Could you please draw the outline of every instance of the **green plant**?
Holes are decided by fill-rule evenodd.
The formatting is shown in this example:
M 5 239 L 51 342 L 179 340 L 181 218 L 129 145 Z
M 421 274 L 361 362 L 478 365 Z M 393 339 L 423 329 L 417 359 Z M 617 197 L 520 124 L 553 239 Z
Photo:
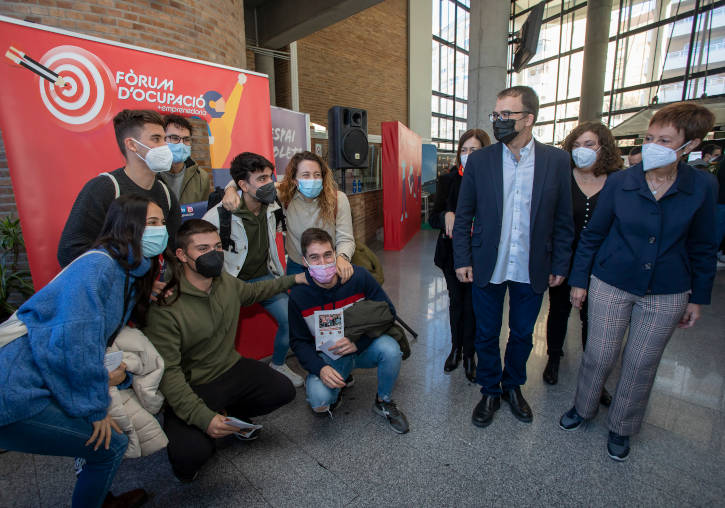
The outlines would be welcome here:
M 19 219 L 15 219 L 11 217 L 6 217 L 0 220 L 0 265 L 0 317 L 4 319 L 13 313 L 17 308 L 16 304 L 20 304 L 34 293 L 31 276 L 29 270 L 18 270 L 18 262 L 21 251 L 25 247 Z

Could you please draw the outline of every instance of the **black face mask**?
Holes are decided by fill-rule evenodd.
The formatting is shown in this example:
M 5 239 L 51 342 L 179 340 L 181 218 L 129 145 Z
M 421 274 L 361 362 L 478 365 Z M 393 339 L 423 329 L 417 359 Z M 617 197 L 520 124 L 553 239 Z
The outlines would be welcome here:
M 513 140 L 517 136 L 519 132 L 515 130 L 515 126 L 516 120 L 512 119 L 504 120 L 500 119 L 496 119 L 493 125 L 493 132 L 496 140 L 506 144 Z
M 222 251 L 212 250 L 197 257 L 195 261 L 196 268 L 195 271 L 204 277 L 211 278 L 220 276 L 222 272 L 224 261 L 224 255 Z
M 276 195 L 276 189 L 273 181 L 261 186 L 256 190 L 254 197 L 259 201 L 265 204 L 270 204 L 274 202 Z

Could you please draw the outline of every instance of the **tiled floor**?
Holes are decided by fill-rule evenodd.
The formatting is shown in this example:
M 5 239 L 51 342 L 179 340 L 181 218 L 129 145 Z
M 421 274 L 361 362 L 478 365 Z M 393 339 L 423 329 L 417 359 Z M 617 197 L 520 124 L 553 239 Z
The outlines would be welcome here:
M 725 496 L 725 272 L 719 272 L 711 306 L 705 307 L 701 321 L 692 330 L 678 330 L 664 353 L 642 432 L 633 439 L 630 461 L 617 464 L 606 456 L 606 410 L 601 411 L 594 424 L 584 431 L 567 433 L 558 429 L 558 417 L 571 406 L 581 346 L 577 321 L 572 317 L 558 386 L 546 386 L 540 378 L 546 360 L 545 333 L 546 297 L 535 331 L 534 348 L 528 366 L 530 380 L 523 390 L 535 413 L 532 424 L 519 423 L 504 404 L 490 427 L 481 430 L 470 423 L 471 413 L 480 396 L 477 388 L 466 381 L 460 368 L 449 376 L 443 374 L 442 365 L 450 347 L 445 282 L 432 262 L 436 233 L 422 230 L 402 252 L 381 252 L 386 277 L 385 288 L 404 319 L 421 334 L 410 359 L 404 362 L 394 396 L 410 419 L 411 433 L 401 436 L 393 433 L 382 419 L 370 411 L 376 387 L 374 371 L 355 371 L 356 385 L 349 390 L 334 419 L 316 417 L 308 408 L 301 388 L 294 403 L 258 421 L 266 426 L 259 440 L 250 443 L 226 442 L 193 484 L 181 485 L 173 478 L 164 452 L 142 459 L 124 461 L 115 479 L 114 493 L 142 486 L 154 494 L 150 506 L 168 507 L 207 506 L 583 506 L 723 506 Z M 71 460 L 10 453 L 0 455 L 0 506 L 68 506 L 74 480 Z M 607 384 L 612 392 L 616 383 L 616 371 Z

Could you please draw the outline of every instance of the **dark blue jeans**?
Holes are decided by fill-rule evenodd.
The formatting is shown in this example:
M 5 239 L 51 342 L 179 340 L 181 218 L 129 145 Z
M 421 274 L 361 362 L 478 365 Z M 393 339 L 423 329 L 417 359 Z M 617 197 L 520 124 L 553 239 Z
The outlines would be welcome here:
M 475 346 L 478 359 L 477 372 L 477 383 L 482 386 L 481 393 L 495 395 L 501 394 L 502 390 L 523 385 L 526 381 L 526 364 L 533 345 L 532 340 L 533 330 L 544 295 L 535 293 L 529 284 L 507 281 L 500 284 L 489 283 L 483 288 L 473 285 L 473 307 L 476 319 L 476 335 Z M 502 372 L 499 344 L 504 300 L 507 288 L 509 292 L 509 326 L 510 330 L 504 358 L 504 368 Z
M 92 425 L 83 419 L 70 417 L 52 400 L 48 406 L 37 415 L 0 428 L 0 448 L 34 454 L 57 456 L 80 457 L 85 459 L 86 463 L 78 477 L 72 498 L 72 506 L 86 508 L 101 507 L 117 470 L 122 460 L 128 445 L 128 437 L 113 431 L 108 451 L 102 444 L 97 451 L 93 450 L 95 443 L 85 446 L 93 431 Z

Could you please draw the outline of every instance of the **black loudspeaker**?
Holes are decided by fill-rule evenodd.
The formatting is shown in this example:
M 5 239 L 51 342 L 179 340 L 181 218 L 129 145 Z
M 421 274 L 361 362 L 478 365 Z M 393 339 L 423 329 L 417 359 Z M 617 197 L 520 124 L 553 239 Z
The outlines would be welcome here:
M 364 168 L 368 166 L 367 111 L 362 109 L 337 106 L 328 109 L 328 162 L 331 169 L 352 168 Z

